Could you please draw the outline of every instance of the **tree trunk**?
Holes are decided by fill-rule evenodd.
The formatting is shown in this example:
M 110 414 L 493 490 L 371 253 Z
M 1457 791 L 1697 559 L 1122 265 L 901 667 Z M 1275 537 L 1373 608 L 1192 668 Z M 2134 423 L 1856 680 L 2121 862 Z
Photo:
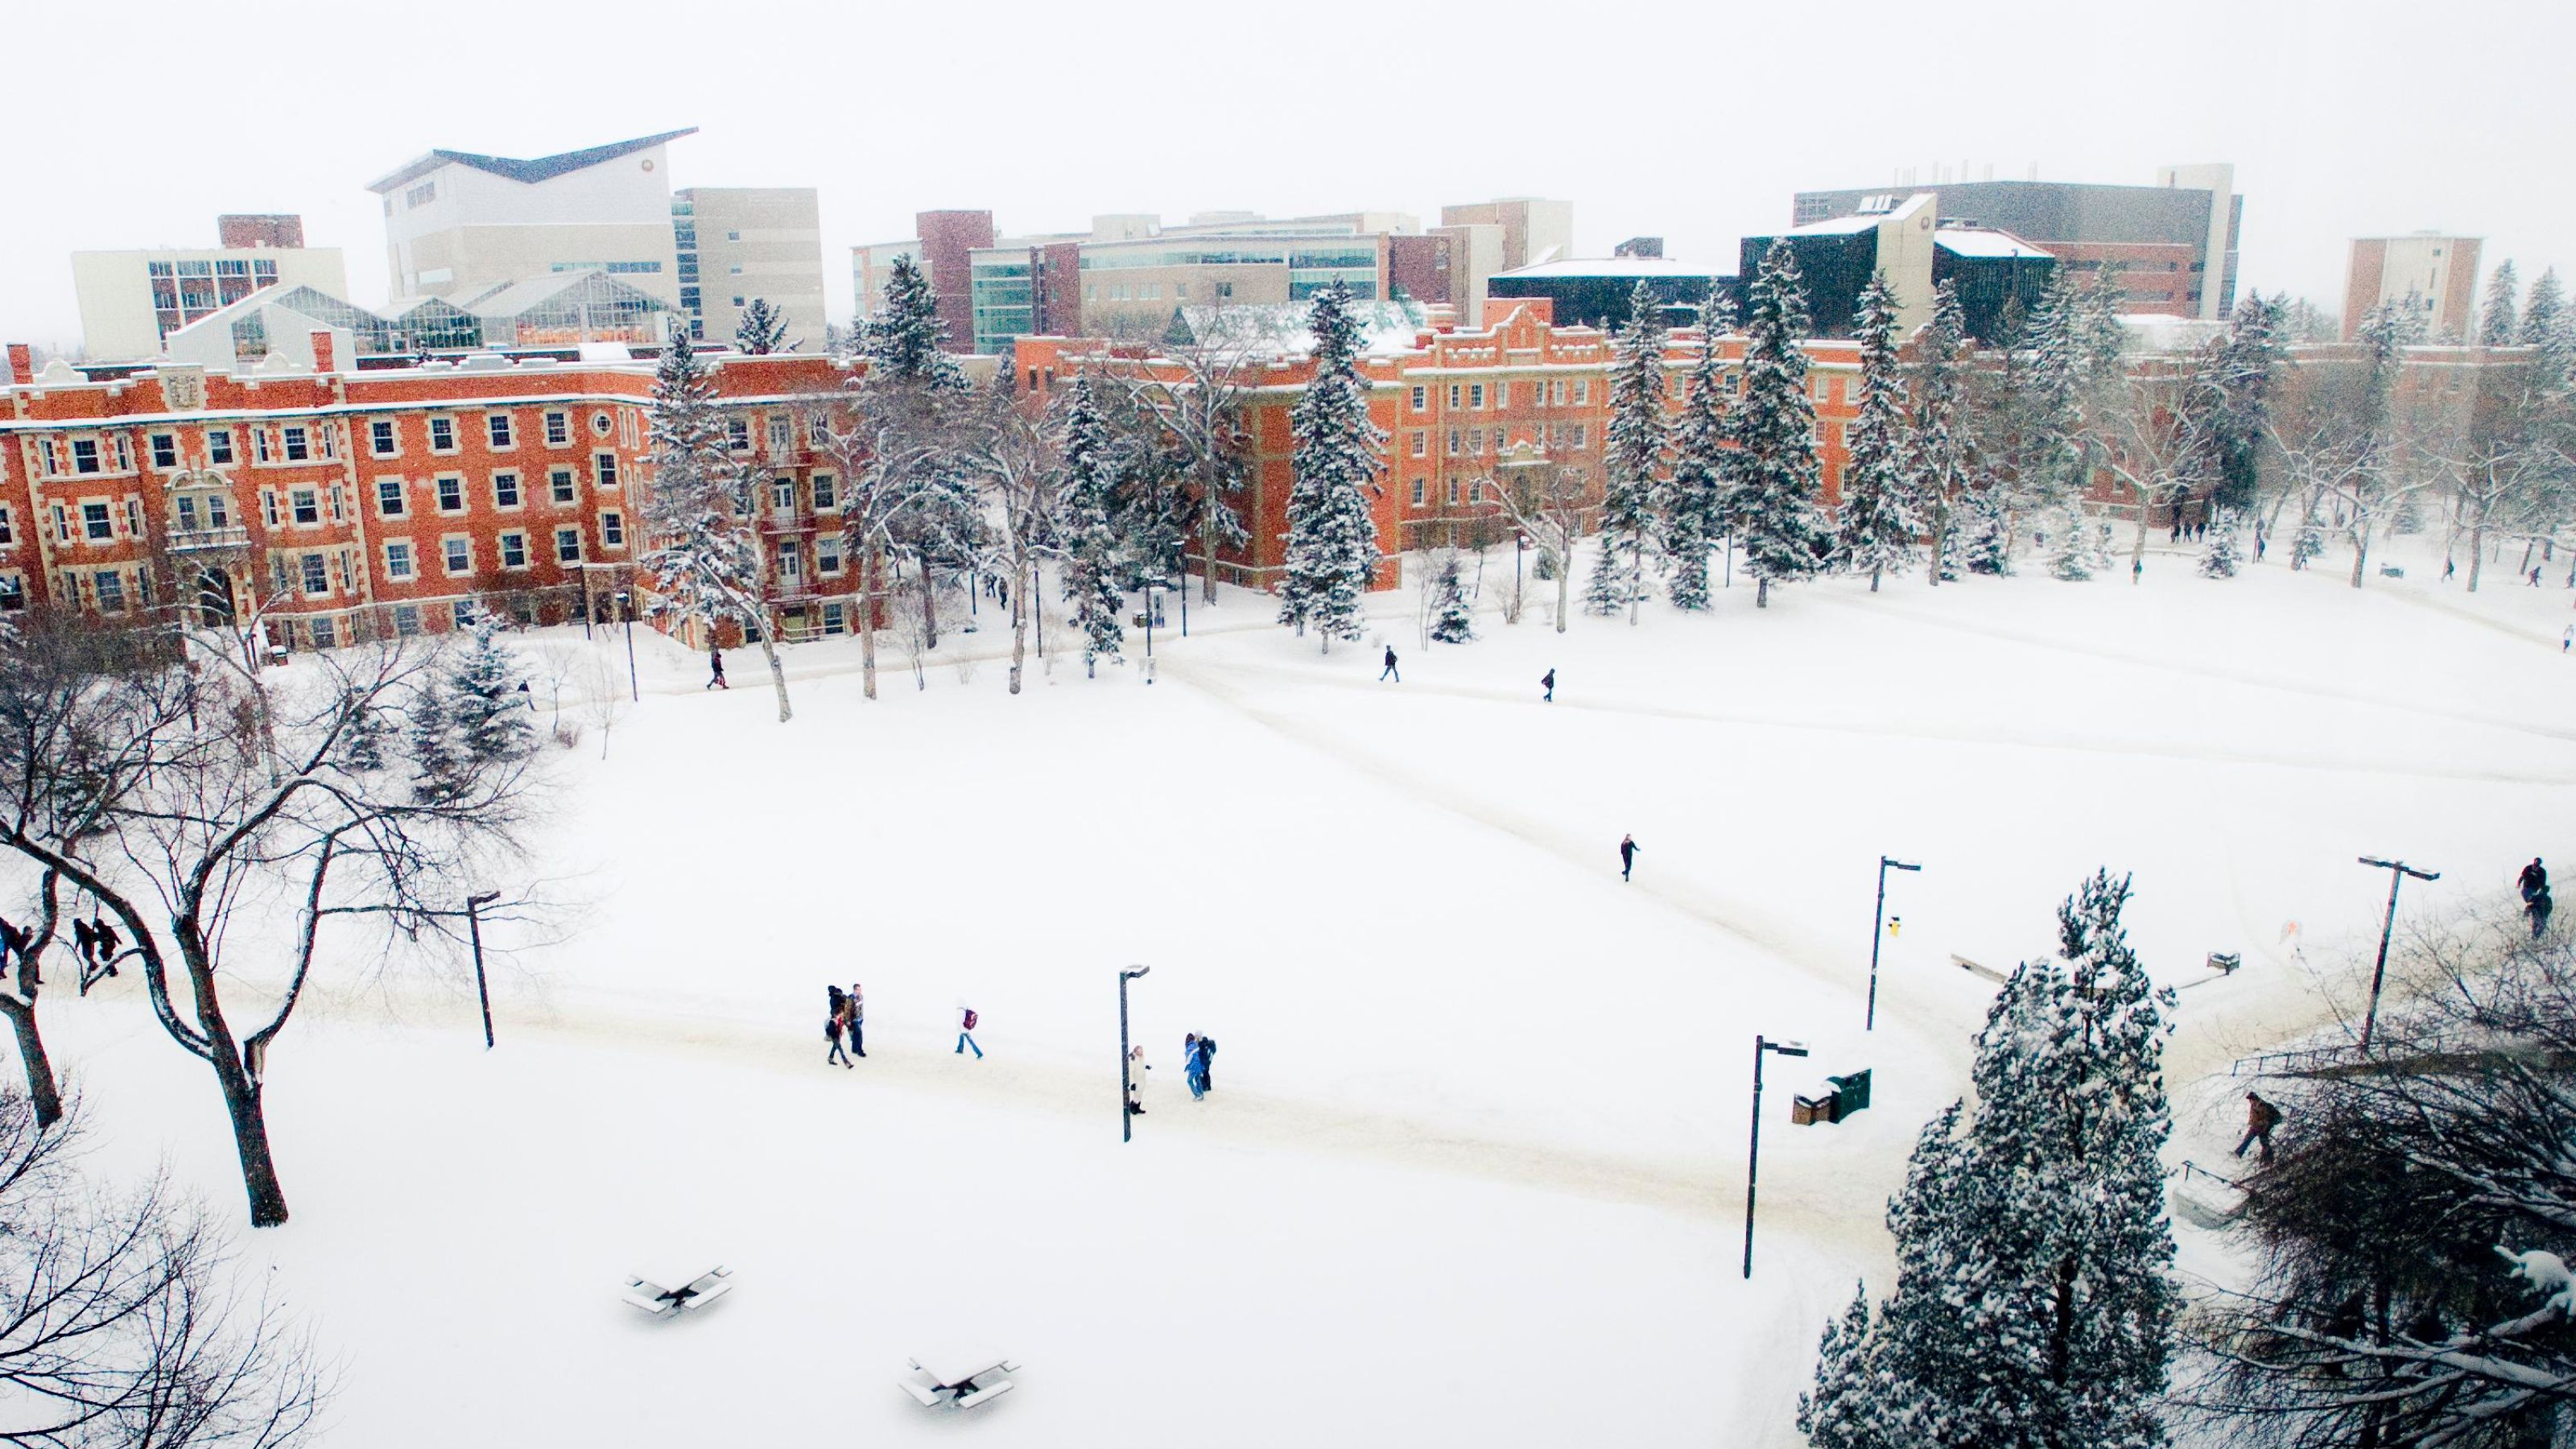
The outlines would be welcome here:
M 769 629 L 763 628 L 758 642 L 768 667 L 778 701 L 778 718 L 780 723 L 790 722 L 792 714 L 782 663 L 771 639 Z
M 278 1178 L 266 1127 L 261 1085 L 243 1066 L 228 1034 L 219 1028 L 209 1033 L 214 1051 L 213 1066 L 220 1084 L 233 1131 L 254 1227 L 278 1226 L 288 1221 L 288 1207 Z
M 1565 529 L 1567 547 L 1559 552 L 1556 582 L 1557 594 L 1555 613 L 1555 631 L 1560 634 L 1567 632 L 1570 597 L 1572 527 Z
M 2367 514 L 2357 508 L 2351 532 L 2355 553 L 2350 581 L 2350 586 L 2356 589 L 2363 588 L 2369 531 Z
M 1757 580 L 1757 608 L 1767 608 L 1767 597 L 1768 581 L 1767 576 Z
M 0 1012 L 9 1018 L 23 1066 L 38 1129 L 49 1127 L 61 1119 L 63 1111 L 59 1087 L 36 1022 L 33 1001 L 0 993 Z
M 2482 500 L 2471 532 L 2472 544 L 2471 566 L 2465 590 L 2471 594 L 2477 592 L 2484 559 L 2484 543 L 2486 531 L 2487 511 Z
M 1929 586 L 1936 588 L 1941 581 L 1950 521 L 1950 507 L 1945 501 L 1936 510 L 1930 535 Z
M 1213 485 L 1209 486 L 1203 499 L 1203 601 L 1213 603 L 1215 599 L 1215 583 L 1213 570 L 1217 545 L 1217 536 Z M 1184 554 L 1182 565 L 1184 576 L 1182 582 L 1186 587 L 1186 558 Z
M 1642 600 L 1645 589 L 1642 555 L 1643 549 L 1643 535 L 1642 530 L 1632 536 L 1632 574 L 1628 584 L 1630 595 L 1630 623 L 1634 628 L 1639 622 Z
M 1011 602 L 1012 622 L 1012 652 L 1008 680 L 1009 694 L 1018 695 L 1022 689 L 1027 633 L 1027 592 L 1016 582 L 1024 577 L 1024 569 L 1015 561 L 1013 572 L 1014 583 Z
M 922 585 L 922 612 L 924 624 L 924 649 L 935 649 L 938 644 L 938 622 L 935 603 L 935 572 L 928 558 L 924 555 L 919 572 Z
M 2148 509 L 2147 494 L 2139 489 L 2132 554 L 2132 584 L 2142 583 L 2142 563 L 2144 546 L 2148 531 Z
M 882 563 L 880 546 L 872 540 L 861 557 L 861 621 L 863 692 L 865 698 L 872 701 L 877 698 L 877 661 L 876 657 L 877 599 Z

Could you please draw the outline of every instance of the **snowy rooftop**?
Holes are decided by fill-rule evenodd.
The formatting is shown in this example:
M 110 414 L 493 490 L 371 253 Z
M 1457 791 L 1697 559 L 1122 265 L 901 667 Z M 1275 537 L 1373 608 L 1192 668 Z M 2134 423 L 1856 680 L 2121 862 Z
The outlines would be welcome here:
M 1603 259 L 1577 259 L 1543 263 L 1495 274 L 1499 277 L 1523 279 L 1621 277 L 1647 278 L 1662 277 L 1702 279 L 1715 274 L 1710 267 L 1669 258 L 1641 257 L 1616 257 Z
M 1308 327 L 1309 307 L 1302 303 L 1270 305 L 1178 308 L 1164 341 L 1177 345 L 1225 346 L 1247 352 L 1302 356 L 1312 351 L 1313 337 Z M 1361 351 L 1365 354 L 1384 354 L 1413 350 L 1427 321 L 1418 305 L 1389 301 L 1355 302 L 1352 309 L 1362 332 Z
M 2051 254 L 2006 232 L 1985 228 L 1961 227 L 1944 227 L 1935 232 L 1935 243 L 1956 255 L 1967 257 L 2029 259 L 2047 257 Z

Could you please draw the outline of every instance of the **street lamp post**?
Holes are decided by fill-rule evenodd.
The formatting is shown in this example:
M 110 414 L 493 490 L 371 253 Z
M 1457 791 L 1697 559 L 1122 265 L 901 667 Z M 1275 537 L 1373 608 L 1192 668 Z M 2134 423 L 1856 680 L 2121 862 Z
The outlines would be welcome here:
M 1877 896 L 1874 920 L 1870 978 L 1865 1016 L 1865 1031 L 1874 1030 L 1874 1013 L 1881 941 L 1885 925 L 1884 899 L 1886 873 L 1891 868 L 1908 872 L 1920 872 L 1921 865 L 1902 862 L 1882 855 L 1879 861 Z
M 1805 1044 L 1794 1042 L 1770 1042 L 1758 1034 L 1755 1041 L 1751 1127 L 1751 1146 L 1749 1151 L 1743 1275 L 1748 1281 L 1752 1272 L 1756 1187 L 1758 1172 L 1759 1133 L 1763 1059 L 1765 1052 L 1775 1052 L 1785 1056 L 1804 1057 L 1809 1054 Z
M 2369 1051 L 2374 1032 L 2399 890 L 2404 878 L 2410 876 L 2427 881 L 2439 880 L 2439 872 L 2420 871 L 2402 862 L 2361 856 L 2357 861 L 2367 867 L 2388 869 L 2392 872 L 2390 894 L 2374 971 L 2364 1029 L 2358 1048 L 2364 1055 Z
M 1120 1039 L 1119 1058 L 1121 1079 L 1120 1110 L 1122 1125 L 1122 1143 L 1132 1141 L 1132 1071 L 1130 1062 L 1128 996 L 1128 982 L 1149 973 L 1151 966 L 1140 966 L 1118 972 Z
M 494 1034 L 479 926 L 479 908 L 498 899 L 499 891 L 489 891 L 468 896 L 466 904 L 483 1026 L 488 1051 L 494 1046 Z
M 636 670 L 633 629 L 634 611 L 631 590 L 620 590 L 617 596 L 621 611 L 624 615 L 626 641 L 630 667 L 630 686 L 631 702 L 640 703 L 640 684 Z

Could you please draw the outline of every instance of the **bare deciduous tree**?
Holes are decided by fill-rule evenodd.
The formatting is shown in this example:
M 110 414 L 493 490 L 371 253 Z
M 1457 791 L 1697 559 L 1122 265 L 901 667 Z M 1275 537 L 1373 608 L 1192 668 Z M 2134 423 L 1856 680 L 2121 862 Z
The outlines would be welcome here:
M 1557 633 L 1567 632 L 1573 547 L 1581 535 L 1589 484 L 1580 470 L 1570 468 L 1551 457 L 1537 463 L 1506 467 L 1496 476 L 1481 481 L 1482 498 L 1495 503 L 1539 546 L 1543 558 L 1553 562 L 1556 587 L 1554 626 Z M 1515 597 L 1512 613 L 1516 623 L 1521 602 Z

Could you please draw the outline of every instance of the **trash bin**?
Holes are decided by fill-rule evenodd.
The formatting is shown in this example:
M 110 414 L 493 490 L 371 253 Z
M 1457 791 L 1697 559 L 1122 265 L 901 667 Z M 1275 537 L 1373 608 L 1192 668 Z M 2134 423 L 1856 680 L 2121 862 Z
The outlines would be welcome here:
M 1855 1073 L 1828 1077 L 1834 1088 L 1832 1096 L 1833 1110 L 1829 1121 L 1838 1122 L 1852 1113 L 1869 1107 L 1871 1099 L 1871 1069 L 1864 1069 Z

